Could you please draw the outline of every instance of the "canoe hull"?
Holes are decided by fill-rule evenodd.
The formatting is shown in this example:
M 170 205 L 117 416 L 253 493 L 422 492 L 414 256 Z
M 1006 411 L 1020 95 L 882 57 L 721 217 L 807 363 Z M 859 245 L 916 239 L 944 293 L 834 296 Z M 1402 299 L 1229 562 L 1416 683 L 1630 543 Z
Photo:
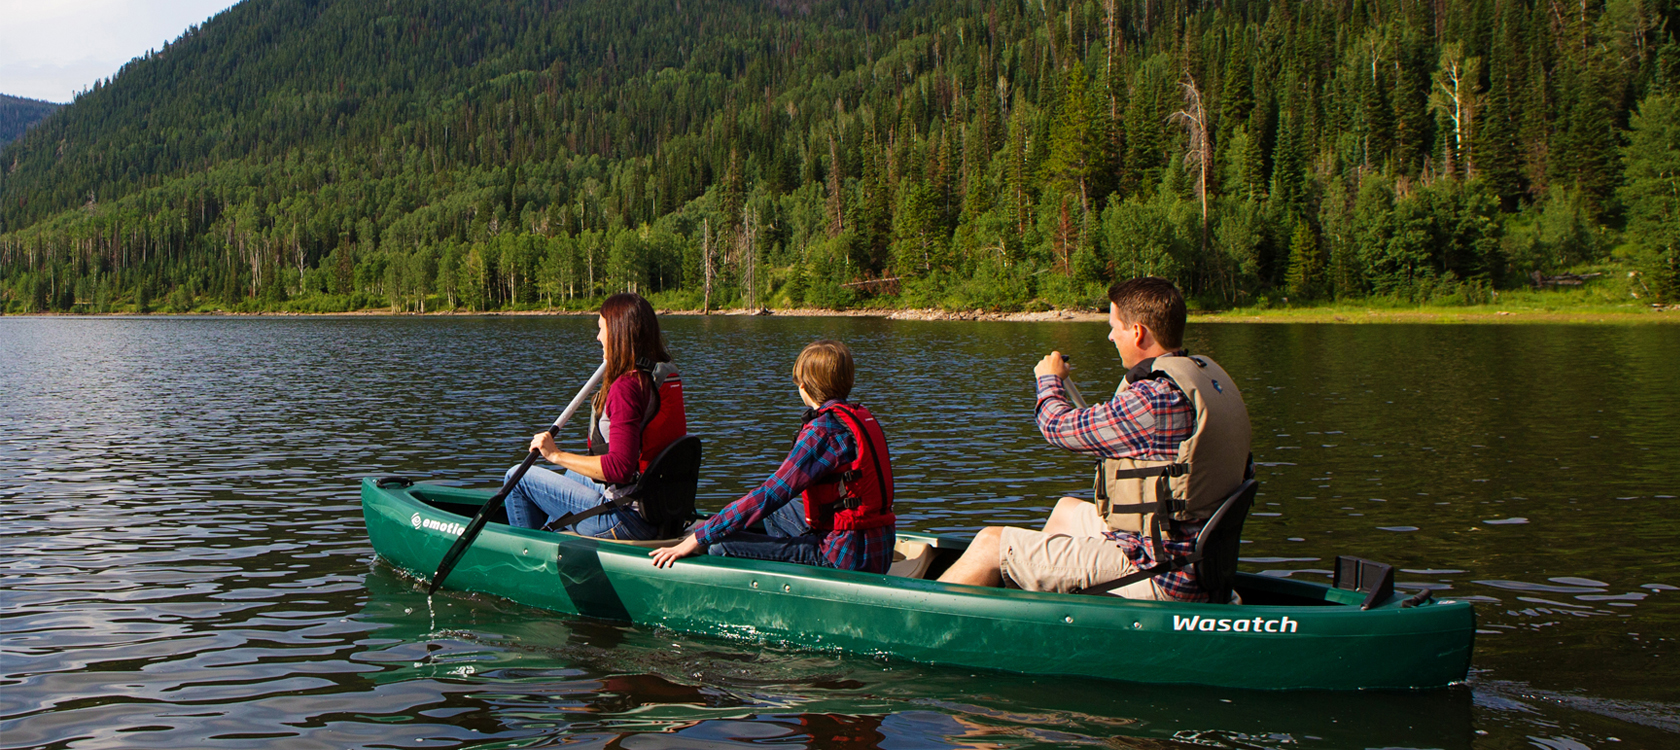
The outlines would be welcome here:
M 1026 673 L 1260 689 L 1432 688 L 1464 679 L 1468 669 L 1474 629 L 1474 611 L 1464 602 L 1437 602 L 1407 610 L 1392 604 L 1361 612 L 1350 593 L 1299 582 L 1244 575 L 1244 586 L 1327 600 L 1316 606 L 1239 606 L 1140 601 L 980 588 L 815 567 L 703 556 L 681 560 L 671 569 L 655 569 L 639 547 L 489 524 L 446 581 L 449 588 L 483 593 L 558 612 L 664 627 L 686 632 L 938 664 Z M 382 560 L 422 578 L 429 577 L 472 513 L 491 493 L 434 486 L 382 487 L 371 478 L 362 484 L 363 509 L 370 540 Z

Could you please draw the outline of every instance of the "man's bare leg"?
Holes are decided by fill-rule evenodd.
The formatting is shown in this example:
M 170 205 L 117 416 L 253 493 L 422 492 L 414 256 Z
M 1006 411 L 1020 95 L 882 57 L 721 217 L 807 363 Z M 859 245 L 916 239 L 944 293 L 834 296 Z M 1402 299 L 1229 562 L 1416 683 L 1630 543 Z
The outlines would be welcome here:
M 1081 527 L 1075 520 L 1077 513 L 1088 512 L 1081 507 L 1091 503 L 1074 497 L 1063 497 L 1058 502 L 1043 528 L 1043 532 L 1048 535 L 1059 535 L 1074 536 Z
M 999 587 L 1002 582 L 999 563 L 1001 527 L 984 527 L 977 535 L 963 554 L 938 580 L 942 582 L 991 587 Z

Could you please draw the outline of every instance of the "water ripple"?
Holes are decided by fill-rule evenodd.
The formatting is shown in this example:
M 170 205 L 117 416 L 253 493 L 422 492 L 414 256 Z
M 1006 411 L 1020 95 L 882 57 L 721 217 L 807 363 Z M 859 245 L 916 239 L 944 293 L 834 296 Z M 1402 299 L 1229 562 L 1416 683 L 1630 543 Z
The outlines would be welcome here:
M 1135 693 L 1089 682 L 1012 677 L 798 652 L 545 615 L 498 599 L 424 595 L 412 582 L 372 563 L 356 491 L 362 476 L 400 474 L 460 485 L 490 486 L 598 362 L 590 318 L 350 318 L 0 318 L 0 592 L 0 744 L 9 747 L 461 747 L 474 745 L 845 746 L 1003 747 L 1141 743 L 1254 747 L 1471 746 L 1472 720 L 1502 746 L 1569 735 L 1660 747 L 1670 687 L 1652 664 L 1680 622 L 1661 551 L 1676 549 L 1676 381 L 1680 342 L 1664 331 L 1557 327 L 1193 326 L 1188 344 L 1239 375 L 1254 423 L 1263 505 L 1246 522 L 1243 569 L 1323 581 L 1328 570 L 1288 568 L 1350 554 L 1383 561 L 1423 579 L 1403 586 L 1479 592 L 1459 598 L 1480 602 L 1477 668 L 1581 699 L 1537 703 L 1531 714 L 1472 704 L 1468 693 L 1297 698 L 1161 687 Z M 858 352 L 857 396 L 881 417 L 898 469 L 900 519 L 909 528 L 966 533 L 999 522 L 1036 526 L 1061 495 L 1089 495 L 1091 462 L 1046 448 L 1033 423 L 1032 364 L 1052 347 L 1072 354 L 1083 391 L 1104 394 L 1123 374 L 1101 324 L 916 323 L 863 319 L 668 318 L 667 335 L 685 377 L 692 429 L 707 442 L 701 506 L 716 510 L 773 471 L 798 426 L 801 407 L 787 376 L 799 348 L 816 337 L 843 338 Z M 1556 351 L 1589 351 L 1641 388 L 1636 394 L 1590 387 L 1556 368 Z M 1494 400 L 1516 378 L 1526 397 Z M 1627 714 L 1638 726 L 1594 723 Z M 577 447 L 582 423 L 561 437 Z

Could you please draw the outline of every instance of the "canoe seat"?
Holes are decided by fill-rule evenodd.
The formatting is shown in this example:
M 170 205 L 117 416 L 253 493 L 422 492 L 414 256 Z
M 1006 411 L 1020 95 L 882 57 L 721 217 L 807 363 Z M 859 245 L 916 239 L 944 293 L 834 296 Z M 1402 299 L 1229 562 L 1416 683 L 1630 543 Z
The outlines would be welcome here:
M 1195 550 L 1188 562 L 1195 565 L 1199 584 L 1211 594 L 1215 603 L 1227 603 L 1231 601 L 1239 556 L 1240 539 L 1244 523 L 1257 493 L 1258 483 L 1251 474 L 1226 501 L 1224 501 L 1197 536 Z
M 1257 492 L 1258 484 L 1251 465 L 1248 478 L 1223 502 L 1205 524 L 1196 538 L 1193 552 L 1184 558 L 1177 557 L 1115 580 L 1089 586 L 1078 593 L 1105 594 L 1135 582 L 1194 566 L 1199 585 L 1210 594 L 1214 603 L 1231 603 L 1238 559 L 1242 527 Z
M 923 578 L 931 567 L 935 557 L 935 549 L 928 543 L 910 540 L 898 539 L 895 545 L 892 562 L 887 575 L 917 579 Z
M 667 539 L 680 539 L 684 528 L 697 517 L 695 509 L 699 469 L 702 458 L 701 440 L 691 434 L 677 439 L 661 451 L 638 476 L 634 485 L 609 488 L 605 495 L 606 501 L 590 509 L 571 513 L 552 520 L 543 526 L 544 530 L 557 531 L 573 526 L 578 522 L 613 509 L 630 507 L 634 503 L 639 503 L 641 516 L 658 530 L 661 537 Z

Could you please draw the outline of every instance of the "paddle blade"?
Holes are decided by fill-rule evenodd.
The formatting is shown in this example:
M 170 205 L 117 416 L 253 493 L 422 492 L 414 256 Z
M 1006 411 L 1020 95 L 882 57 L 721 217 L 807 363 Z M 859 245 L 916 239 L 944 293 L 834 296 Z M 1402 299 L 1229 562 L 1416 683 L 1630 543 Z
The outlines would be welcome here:
M 482 508 L 479 514 L 474 517 L 442 559 L 427 590 L 428 597 L 437 591 L 487 521 L 488 513 L 503 503 L 504 494 L 498 494 Z
M 541 454 L 534 448 L 528 452 L 524 461 L 505 483 L 501 490 L 482 507 L 443 557 L 428 589 L 429 596 L 438 589 L 487 522 L 489 515 L 502 505 L 507 495 L 520 481 Z M 605 374 L 606 364 L 603 362 L 548 430 L 551 436 L 558 436 L 560 430 L 600 383 Z
M 484 504 L 443 557 L 428 589 L 428 595 L 435 593 L 488 521 L 489 516 L 497 509 L 501 507 L 507 495 L 521 480 L 540 455 L 534 448 L 527 453 L 525 460 L 509 478 L 500 491 Z

